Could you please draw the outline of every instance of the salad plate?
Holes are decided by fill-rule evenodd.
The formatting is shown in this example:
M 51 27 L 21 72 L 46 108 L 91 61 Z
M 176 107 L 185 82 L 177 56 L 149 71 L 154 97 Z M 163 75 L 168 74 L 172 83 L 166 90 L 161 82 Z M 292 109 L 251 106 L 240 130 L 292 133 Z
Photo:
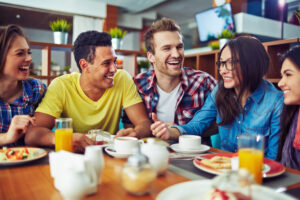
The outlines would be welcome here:
M 41 148 L 31 147 L 14 147 L 10 148 L 4 148 L 0 150 L 0 166 L 9 166 L 22 164 L 34 161 L 44 157 L 47 155 L 47 151 Z

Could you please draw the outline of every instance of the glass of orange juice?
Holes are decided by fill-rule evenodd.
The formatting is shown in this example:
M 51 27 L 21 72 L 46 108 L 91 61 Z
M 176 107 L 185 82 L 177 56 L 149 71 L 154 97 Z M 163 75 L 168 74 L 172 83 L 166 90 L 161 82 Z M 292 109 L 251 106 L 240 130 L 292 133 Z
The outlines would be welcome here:
M 72 137 L 73 133 L 72 122 L 72 118 L 58 118 L 60 119 L 55 119 L 55 151 L 65 150 L 66 151 L 72 152 L 73 148 L 72 147 Z
M 238 142 L 239 146 L 238 154 L 239 160 L 239 166 L 240 170 L 242 168 L 247 170 L 252 174 L 254 178 L 254 182 L 257 184 L 262 184 L 263 159 L 264 157 L 264 136 L 260 135 L 252 134 L 247 134 L 239 136 Z

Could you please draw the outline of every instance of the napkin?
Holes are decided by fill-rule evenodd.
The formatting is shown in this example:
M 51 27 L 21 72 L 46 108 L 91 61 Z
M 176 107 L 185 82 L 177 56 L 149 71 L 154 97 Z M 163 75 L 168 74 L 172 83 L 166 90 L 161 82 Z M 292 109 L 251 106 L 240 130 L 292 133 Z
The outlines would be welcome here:
M 85 170 L 85 164 L 84 155 L 83 155 L 72 153 L 65 151 L 61 150 L 63 151 L 55 152 L 50 152 L 49 154 L 50 172 L 52 177 L 54 178 L 58 176 L 62 176 L 65 170 L 70 170 L 78 172 L 84 172 Z

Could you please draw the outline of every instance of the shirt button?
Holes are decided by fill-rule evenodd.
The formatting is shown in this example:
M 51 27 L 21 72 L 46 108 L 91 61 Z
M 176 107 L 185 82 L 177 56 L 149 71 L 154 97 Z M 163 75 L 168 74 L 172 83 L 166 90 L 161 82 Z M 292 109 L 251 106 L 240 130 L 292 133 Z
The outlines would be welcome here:
M 240 121 L 238 121 L 238 124 L 240 124 Z

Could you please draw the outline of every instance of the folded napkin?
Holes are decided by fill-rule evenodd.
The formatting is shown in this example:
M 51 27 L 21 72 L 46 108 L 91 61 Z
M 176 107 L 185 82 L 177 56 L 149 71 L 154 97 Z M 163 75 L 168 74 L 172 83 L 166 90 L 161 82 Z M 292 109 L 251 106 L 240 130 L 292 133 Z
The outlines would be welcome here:
M 49 155 L 50 172 L 52 177 L 55 178 L 56 176 L 60 176 L 63 175 L 64 171 L 69 170 L 75 171 L 78 172 L 85 172 L 85 164 L 84 155 L 83 155 L 72 153 L 65 151 L 60 151 L 58 152 L 50 152 Z

